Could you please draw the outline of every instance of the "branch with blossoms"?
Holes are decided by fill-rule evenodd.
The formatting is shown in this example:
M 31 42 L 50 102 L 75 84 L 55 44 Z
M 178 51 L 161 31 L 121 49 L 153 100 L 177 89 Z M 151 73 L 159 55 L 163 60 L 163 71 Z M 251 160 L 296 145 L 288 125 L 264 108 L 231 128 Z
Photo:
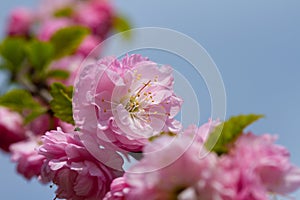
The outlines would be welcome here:
M 277 196 L 288 196 L 300 187 L 300 168 L 290 163 L 290 154 L 286 148 L 275 143 L 276 137 L 268 134 L 256 135 L 251 132 L 245 132 L 246 128 L 264 116 L 254 114 L 235 116 L 223 122 L 211 120 L 199 127 L 192 125 L 185 129 L 176 118 L 184 102 L 174 91 L 173 67 L 166 65 L 160 65 L 140 55 L 127 55 L 119 59 L 113 56 L 104 57 L 97 60 L 98 51 L 91 51 L 114 30 L 120 31 L 130 29 L 127 21 L 117 15 L 108 1 L 98 0 L 73 0 L 55 1 L 45 0 L 37 11 L 19 9 L 12 11 L 7 28 L 7 36 L 2 42 L 0 48 L 1 68 L 10 74 L 8 89 L 0 98 L 0 146 L 3 151 L 10 153 L 12 161 L 16 163 L 18 172 L 27 179 L 36 178 L 43 184 L 49 183 L 56 186 L 55 199 L 82 200 L 94 200 L 98 199 L 113 200 L 138 200 L 142 199 L 157 200 L 171 199 L 188 200 L 267 200 Z M 125 169 L 124 165 L 132 155 L 137 160 L 129 169 Z M 88 59 L 88 64 L 81 69 L 78 68 L 84 59 Z
M 13 162 L 17 163 L 17 171 L 27 179 L 40 176 L 42 165 L 44 161 L 44 156 L 39 155 L 35 149 L 42 143 L 41 138 L 46 132 L 60 127 L 65 131 L 75 130 L 72 114 L 72 108 L 67 106 L 71 103 L 74 80 L 78 72 L 80 63 L 86 58 L 95 47 L 113 33 L 128 30 L 130 26 L 126 19 L 120 16 L 109 1 L 97 0 L 42 0 L 36 9 L 32 10 L 24 7 L 17 8 L 11 11 L 5 29 L 7 34 L 0 43 L 0 71 L 8 76 L 1 87 L 0 106 L 0 149 L 10 154 Z M 99 52 L 95 52 L 88 59 L 95 59 Z

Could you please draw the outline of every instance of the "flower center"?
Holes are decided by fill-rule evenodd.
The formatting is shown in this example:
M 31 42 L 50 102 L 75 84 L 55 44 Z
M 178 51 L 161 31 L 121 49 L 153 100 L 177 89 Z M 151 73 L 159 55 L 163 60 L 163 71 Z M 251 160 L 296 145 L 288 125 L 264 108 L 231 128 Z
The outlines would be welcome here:
M 140 108 L 141 103 L 148 103 L 149 100 L 154 98 L 151 96 L 151 92 L 144 92 L 144 95 L 141 95 L 141 94 L 146 88 L 150 86 L 151 81 L 150 79 L 147 83 L 143 83 L 145 84 L 137 91 L 137 93 L 131 96 L 130 96 L 129 100 L 126 105 L 125 108 L 128 112 L 133 113 L 143 110 L 141 111 L 145 110 L 141 107 Z M 151 100 L 152 104 L 154 101 L 155 100 Z M 128 91 L 129 92 L 131 92 L 130 88 Z
M 139 108 L 140 104 L 138 100 L 135 96 L 131 96 L 129 101 L 126 105 L 125 108 L 128 112 L 132 113 L 140 111 L 139 110 Z

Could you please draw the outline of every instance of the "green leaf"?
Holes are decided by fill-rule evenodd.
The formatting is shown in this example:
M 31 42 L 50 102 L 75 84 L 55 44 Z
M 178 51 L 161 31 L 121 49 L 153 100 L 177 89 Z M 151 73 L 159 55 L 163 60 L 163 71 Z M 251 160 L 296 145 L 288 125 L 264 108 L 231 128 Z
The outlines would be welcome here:
M 44 42 L 36 40 L 32 40 L 27 46 L 26 51 L 29 61 L 36 70 L 41 71 L 45 70 L 48 64 L 50 63 L 54 56 L 54 48 L 52 44 L 48 42 Z
M 58 18 L 61 17 L 71 17 L 73 13 L 73 9 L 70 7 L 64 7 L 64 8 L 57 10 L 54 14 L 54 16 Z
M 59 30 L 51 37 L 50 41 L 54 46 L 54 56 L 55 58 L 59 58 L 63 57 L 67 55 L 70 55 L 75 52 L 85 36 L 89 34 L 89 29 L 84 27 L 78 26 L 68 26 L 70 27 L 63 28 Z
M 55 69 L 53 70 L 48 71 L 46 75 L 48 79 L 49 78 L 52 78 L 64 80 L 68 78 L 70 74 L 70 72 L 66 70 Z
M 5 39 L 4 40 L 0 46 L 0 53 L 4 63 L 0 64 L 3 65 L 1 66 L 13 72 L 17 72 L 20 68 L 20 67 L 23 62 L 25 58 L 25 52 L 24 48 L 26 44 L 26 43 L 25 39 L 16 37 L 9 37 Z
M 72 106 L 72 96 L 73 88 L 72 86 L 68 87 L 67 87 L 60 83 L 54 83 L 51 85 L 51 89 L 50 92 L 53 98 L 53 99 L 50 103 L 51 108 L 54 113 L 54 115 L 63 121 L 67 122 L 71 124 L 75 124 L 73 119 Z
M 0 98 L 0 105 L 10 108 L 10 109 L 20 113 L 24 118 L 25 125 L 26 124 L 30 122 L 37 117 L 45 113 L 46 113 L 47 109 L 41 105 L 34 99 L 30 93 L 25 90 L 19 89 L 15 89 L 8 92 L 2 96 Z
M 131 26 L 129 22 L 125 17 L 118 15 L 117 15 L 113 17 L 113 25 L 114 29 L 118 32 L 124 32 L 123 34 L 124 38 L 129 39 L 130 39 L 131 36 L 131 32 L 129 31 L 131 28 Z
M 250 114 L 248 115 L 243 115 L 235 116 L 226 121 L 222 123 L 218 126 L 211 132 L 209 137 L 205 144 L 206 148 L 220 155 L 228 152 L 230 148 L 230 147 L 235 141 L 243 132 L 244 129 L 251 124 L 259 119 L 263 117 L 263 115 Z

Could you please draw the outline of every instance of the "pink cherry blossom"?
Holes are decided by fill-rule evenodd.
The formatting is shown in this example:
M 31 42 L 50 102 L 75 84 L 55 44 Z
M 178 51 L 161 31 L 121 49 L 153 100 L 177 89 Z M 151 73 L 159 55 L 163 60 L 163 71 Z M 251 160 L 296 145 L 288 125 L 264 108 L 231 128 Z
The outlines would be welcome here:
M 268 200 L 268 192 L 265 187 L 261 182 L 259 178 L 255 172 L 248 168 L 248 166 L 240 167 L 240 163 L 244 162 L 244 160 L 237 160 L 229 156 L 225 155 L 221 159 L 219 163 L 220 168 L 221 168 L 228 174 L 232 174 L 231 179 L 233 183 L 232 189 L 233 187 L 234 191 L 234 199 L 237 200 L 242 200 L 246 199 L 253 200 Z M 254 160 L 251 162 L 255 162 Z
M 200 143 L 204 143 L 208 138 L 208 137 L 212 131 L 213 131 L 215 127 L 219 125 L 221 123 L 218 121 L 209 119 L 207 123 L 205 123 L 199 127 L 198 127 L 195 125 L 191 125 L 184 131 L 184 135 L 187 137 L 195 138 L 194 139 L 195 141 Z
M 112 27 L 113 18 L 114 12 L 113 8 L 111 5 L 110 1 L 102 0 L 91 0 L 87 1 L 73 0 L 44 0 L 39 7 L 38 15 L 38 19 L 42 22 L 55 18 L 55 14 L 61 10 L 68 9 L 71 11 L 70 16 L 67 16 L 72 23 L 90 28 L 95 36 L 101 38 L 101 40 L 105 38 Z M 59 18 L 64 18 L 62 17 L 56 17 Z
M 15 8 L 10 14 L 8 21 L 7 30 L 7 34 L 13 36 L 17 35 L 20 36 L 26 36 L 29 34 L 30 28 L 34 20 L 34 17 L 33 12 L 25 8 Z
M 16 143 L 10 146 L 10 150 L 12 154 L 11 159 L 12 161 L 17 163 L 17 169 L 18 173 L 22 174 L 26 179 L 30 179 L 35 176 L 37 177 L 40 175 L 41 169 L 42 166 L 45 159 L 45 157 L 41 155 L 38 154 L 37 150 L 38 146 L 39 148 L 40 142 L 39 138 L 33 138 L 29 140 Z
M 219 159 L 214 163 L 210 162 L 208 166 L 201 168 L 198 173 L 201 175 L 197 183 L 181 192 L 178 197 L 179 200 L 205 199 L 206 200 L 237 200 L 236 195 L 236 185 L 235 185 L 238 175 L 232 171 L 228 171 L 223 168 L 219 164 Z
M 88 35 L 88 36 L 84 38 L 84 39 L 78 48 L 77 52 L 76 53 L 85 57 L 89 55 L 95 47 L 101 43 L 101 39 L 98 37 L 92 35 Z M 93 53 L 95 52 L 92 53 L 96 55 L 94 56 L 99 56 L 96 54 L 100 53 L 98 52 Z
M 152 143 L 145 146 L 143 159 L 132 167 L 125 175 L 126 182 L 129 186 L 129 191 L 126 197 L 131 200 L 140 199 L 150 200 L 157 199 L 176 199 L 179 194 L 186 189 L 193 187 L 197 184 L 200 184 L 201 186 L 216 182 L 223 178 L 214 176 L 214 169 L 218 163 L 217 155 L 211 153 L 204 157 L 200 157 L 204 150 L 198 142 L 193 142 L 193 140 L 187 137 L 179 137 L 179 136 L 172 138 L 164 136 L 157 139 Z M 219 185 L 218 192 L 222 193 L 223 188 Z
M 42 169 L 41 181 L 46 182 L 51 181 L 58 186 L 56 192 L 57 198 L 77 200 L 82 199 L 92 200 L 97 199 L 102 199 L 108 191 L 111 181 L 119 175 L 119 172 L 104 165 L 97 160 L 88 152 L 79 139 L 76 132 L 63 133 L 60 128 L 56 131 L 51 131 L 46 133 L 42 138 L 43 144 L 39 149 L 39 153 L 45 156 L 47 159 Z M 108 152 L 99 149 L 100 153 L 111 156 Z M 122 165 L 122 161 L 119 164 L 120 170 Z
M 129 187 L 126 182 L 123 176 L 118 178 L 114 179 L 112 183 L 111 182 L 110 190 L 106 195 L 103 200 L 124 200 L 126 199 L 126 195 L 129 191 Z
M 57 124 L 57 120 L 53 118 L 49 115 L 47 114 L 43 114 L 35 119 L 26 126 L 27 135 L 42 135 L 47 131 L 53 128 L 56 128 Z
M 12 144 L 23 140 L 26 139 L 25 133 L 25 129 L 23 127 L 23 120 L 22 116 L 15 112 L 11 111 L 8 109 L 4 107 L 0 107 L 0 148 L 5 151 L 9 151 L 9 146 Z
M 109 1 L 97 0 L 93 0 L 85 3 L 79 4 L 79 5 L 75 12 L 75 20 L 78 24 L 83 25 L 90 28 L 93 32 L 96 35 L 104 39 L 111 28 L 112 24 L 113 10 L 112 6 L 109 3 Z
M 280 194 L 287 194 L 294 191 L 300 187 L 300 168 L 297 167 L 291 164 L 289 159 L 290 155 L 287 149 L 280 145 L 274 144 L 276 137 L 267 134 L 259 136 L 257 136 L 251 133 L 247 133 L 249 134 L 242 135 L 237 141 L 234 148 L 231 152 L 232 160 L 237 164 L 233 164 L 240 168 L 243 173 L 254 174 L 258 177 L 259 180 L 269 192 Z
M 81 72 L 75 85 L 75 91 L 73 101 L 73 109 L 76 125 L 87 133 L 91 134 L 96 139 L 100 139 L 108 143 L 112 143 L 123 149 L 133 151 L 140 151 L 144 145 L 148 142 L 148 138 L 156 135 L 164 131 L 178 132 L 181 128 L 181 124 L 177 121 L 174 118 L 179 111 L 183 101 L 173 93 L 173 83 L 172 68 L 168 66 L 159 66 L 155 63 L 148 60 L 139 55 L 131 55 L 124 58 L 120 61 L 112 57 L 107 57 L 100 60 L 95 64 L 84 67 Z
M 71 132 L 75 130 L 75 126 L 72 124 L 70 124 L 66 122 L 59 120 L 58 120 L 56 129 L 58 127 L 59 127 L 61 128 L 63 132 Z

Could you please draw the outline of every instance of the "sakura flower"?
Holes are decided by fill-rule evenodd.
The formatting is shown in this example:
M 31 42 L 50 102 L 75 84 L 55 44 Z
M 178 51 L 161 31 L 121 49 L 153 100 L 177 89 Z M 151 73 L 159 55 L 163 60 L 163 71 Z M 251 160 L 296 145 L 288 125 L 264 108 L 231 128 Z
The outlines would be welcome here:
M 239 176 L 235 171 L 228 170 L 221 165 L 220 164 L 220 160 L 218 160 L 216 165 L 207 166 L 209 169 L 205 168 L 200 170 L 201 177 L 195 185 L 185 190 L 179 195 L 178 199 L 181 200 L 195 199 L 214 200 L 238 200 L 247 199 L 251 197 L 246 195 L 246 198 L 238 198 L 236 194 L 237 187 L 236 182 Z
M 12 154 L 11 159 L 12 161 L 17 163 L 17 169 L 18 173 L 22 174 L 26 179 L 30 179 L 35 176 L 37 177 L 39 176 L 41 172 L 41 168 L 45 159 L 45 157 L 41 155 L 38 154 L 37 149 L 38 148 L 40 143 L 39 138 L 33 138 L 29 140 L 16 143 L 10 146 L 10 150 Z
M 96 139 L 100 139 L 108 143 L 112 143 L 125 150 L 136 151 L 140 151 L 147 142 L 149 138 L 163 132 L 177 132 L 181 129 L 181 125 L 174 118 L 179 111 L 183 101 L 173 93 L 173 83 L 172 68 L 168 66 L 160 66 L 139 55 L 131 55 L 124 58 L 120 61 L 112 57 L 107 57 L 100 60 L 96 63 L 88 66 L 83 69 L 75 85 L 75 91 L 73 101 L 73 108 L 76 125 L 87 133 L 91 134 Z
M 4 107 L 0 107 L 0 148 L 5 151 L 9 151 L 9 147 L 11 144 L 24 140 L 25 138 L 26 140 L 25 131 L 23 127 L 23 120 L 22 116 L 15 112 L 11 111 L 8 109 Z
M 101 42 L 100 38 L 92 35 L 88 35 L 88 36 L 84 38 L 84 39 L 78 48 L 77 52 L 76 53 L 85 57 L 89 55 L 95 47 L 101 43 Z M 94 53 L 97 54 L 94 56 L 98 56 L 97 53 L 99 52 Z
M 18 35 L 19 36 L 26 36 L 29 34 L 30 28 L 34 20 L 34 18 L 33 13 L 29 10 L 25 8 L 18 8 L 16 9 L 15 9 L 11 12 L 8 20 L 7 33 L 9 35 L 14 36 Z
M 114 12 L 112 7 L 109 1 L 101 0 L 91 0 L 87 1 L 75 0 L 44 0 L 39 7 L 38 18 L 42 22 L 54 18 L 59 19 L 68 18 L 72 23 L 90 28 L 95 36 L 100 38 L 101 40 L 105 38 L 110 29 L 111 31 Z
M 205 185 L 216 182 L 222 178 L 221 176 L 217 178 L 214 175 L 214 169 L 218 163 L 217 156 L 212 153 L 203 158 L 199 157 L 206 149 L 201 148 L 200 144 L 187 137 L 179 137 L 179 136 L 172 138 L 164 136 L 157 139 L 152 143 L 145 146 L 143 159 L 132 167 L 129 171 L 125 173 L 125 180 L 129 187 L 129 191 L 126 197 L 131 200 L 140 199 L 150 200 L 157 199 L 177 199 L 177 196 L 183 191 L 198 184 Z M 222 193 L 221 182 L 220 184 L 218 192 Z
M 123 176 L 118 178 L 114 179 L 112 183 L 111 182 L 110 190 L 106 195 L 103 200 L 124 200 L 126 199 L 126 195 L 129 191 L 129 189 L 127 184 Z
M 241 170 L 246 171 L 248 170 L 250 174 L 255 174 L 259 180 L 265 187 L 269 192 L 280 194 L 284 195 L 294 191 L 300 187 L 300 168 L 297 167 L 291 164 L 289 159 L 290 155 L 287 149 L 282 146 L 274 144 L 276 137 L 267 134 L 260 136 L 256 136 L 251 133 L 243 135 L 236 141 L 235 148 L 231 152 L 231 156 L 233 156 L 233 162 L 237 162 L 237 166 L 241 168 Z
M 239 164 L 245 161 L 243 160 L 237 160 L 229 156 L 226 155 L 221 158 L 219 165 L 227 174 L 232 174 L 231 179 L 233 183 L 232 186 L 233 191 L 234 189 L 234 198 L 232 199 L 239 200 L 249 199 L 252 200 L 268 200 L 268 192 L 265 187 L 260 180 L 256 173 L 254 172 L 246 166 L 243 167 Z M 255 162 L 255 160 L 252 161 Z
M 94 0 L 83 3 L 79 4 L 79 5 L 75 12 L 75 22 L 79 24 L 90 28 L 96 36 L 103 38 L 105 38 L 110 29 L 112 25 L 113 9 L 109 3 L 108 1 L 97 0 Z
M 37 136 L 42 135 L 47 131 L 55 127 L 56 128 L 57 123 L 57 119 L 52 118 L 51 116 L 47 114 L 43 114 L 35 119 L 26 126 L 26 129 L 27 135 L 35 135 Z
M 43 182 L 47 182 L 51 181 L 58 186 L 56 193 L 57 198 L 74 200 L 85 199 L 89 200 L 102 199 L 108 191 L 111 181 L 119 175 L 119 172 L 108 167 L 107 167 L 94 158 L 86 149 L 81 142 L 76 132 L 63 133 L 59 128 L 57 131 L 53 131 L 47 132 L 43 138 L 43 144 L 39 149 L 39 153 L 45 156 L 46 160 L 43 166 L 42 171 L 41 179 Z M 107 151 L 103 150 L 100 152 L 109 158 L 114 156 Z M 121 168 L 122 162 L 120 160 L 119 164 L 120 170 Z
M 213 120 L 209 119 L 210 120 L 206 123 L 205 123 L 199 127 L 198 127 L 195 125 L 191 125 L 184 131 L 184 135 L 187 137 L 195 138 L 194 139 L 195 141 L 200 143 L 204 143 L 208 138 L 210 134 L 214 129 L 214 128 L 220 124 L 220 122 L 218 121 Z
M 238 174 L 234 171 L 228 170 L 221 165 L 219 159 L 213 163 L 214 162 L 210 162 L 208 166 L 204 167 L 199 170 L 200 177 L 197 183 L 182 191 L 178 196 L 178 200 L 195 200 L 199 199 L 208 200 L 241 200 L 244 198 L 239 199 L 236 195 L 236 190 L 237 188 L 236 181 L 238 178 Z

